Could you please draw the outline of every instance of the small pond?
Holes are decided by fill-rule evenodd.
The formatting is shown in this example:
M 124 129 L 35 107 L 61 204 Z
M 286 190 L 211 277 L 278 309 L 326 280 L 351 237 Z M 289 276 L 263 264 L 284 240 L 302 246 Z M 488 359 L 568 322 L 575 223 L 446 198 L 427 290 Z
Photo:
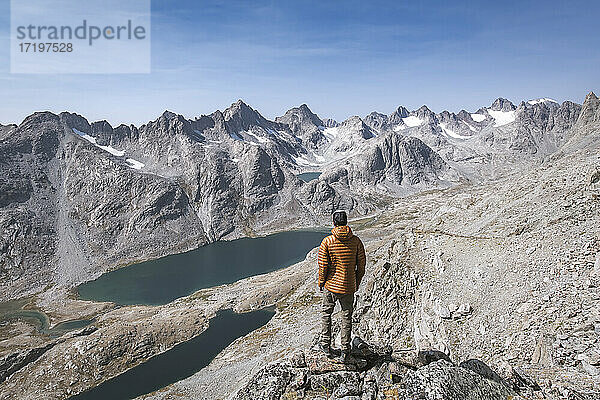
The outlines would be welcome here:
M 313 180 L 318 179 L 321 174 L 321 172 L 307 172 L 299 174 L 296 176 L 301 180 L 305 182 L 308 182 Z

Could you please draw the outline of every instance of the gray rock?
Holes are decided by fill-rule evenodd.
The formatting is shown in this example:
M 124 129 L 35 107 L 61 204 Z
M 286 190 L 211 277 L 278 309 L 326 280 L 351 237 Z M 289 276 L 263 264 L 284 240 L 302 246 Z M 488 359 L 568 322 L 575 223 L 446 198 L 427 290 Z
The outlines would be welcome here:
M 308 383 L 312 391 L 331 394 L 335 397 L 341 397 L 351 395 L 360 395 L 360 388 L 361 380 L 359 372 L 343 371 L 338 371 L 334 372 L 330 372 L 310 376 Z
M 290 367 L 286 365 L 278 363 L 273 363 L 262 369 L 254 376 L 250 380 L 244 387 L 237 392 L 235 399 L 240 400 L 279 400 L 286 388 L 292 377 L 292 371 Z
M 431 400 L 456 400 L 460 399 L 485 400 L 504 400 L 508 398 L 518 398 L 516 393 L 502 384 L 485 378 L 475 372 L 459 367 L 454 366 L 446 361 L 441 360 L 432 363 L 416 371 L 410 371 L 403 377 L 401 382 L 383 390 L 383 393 L 396 392 L 399 399 L 412 399 L 417 398 Z
M 57 342 L 51 342 L 41 347 L 32 348 L 8 354 L 0 358 L 0 383 L 7 379 L 11 374 L 37 359 L 48 350 L 54 346 Z
M 313 374 L 321 374 L 329 372 L 338 371 L 344 371 L 348 370 L 352 371 L 356 371 L 357 368 L 355 364 L 349 363 L 344 364 L 337 361 L 326 356 L 318 351 L 310 351 L 305 354 L 306 364 L 309 370 Z

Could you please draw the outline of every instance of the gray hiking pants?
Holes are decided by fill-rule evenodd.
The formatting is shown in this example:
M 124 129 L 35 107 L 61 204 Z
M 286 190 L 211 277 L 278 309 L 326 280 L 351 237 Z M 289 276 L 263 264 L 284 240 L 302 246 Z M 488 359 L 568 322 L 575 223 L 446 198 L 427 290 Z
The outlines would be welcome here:
M 322 322 L 322 326 L 320 340 L 322 346 L 331 346 L 331 317 L 337 300 L 340 304 L 341 308 L 341 351 L 350 351 L 350 347 L 352 324 L 352 319 L 354 296 L 353 294 L 339 294 L 331 292 L 324 288 L 322 294 L 321 318 Z

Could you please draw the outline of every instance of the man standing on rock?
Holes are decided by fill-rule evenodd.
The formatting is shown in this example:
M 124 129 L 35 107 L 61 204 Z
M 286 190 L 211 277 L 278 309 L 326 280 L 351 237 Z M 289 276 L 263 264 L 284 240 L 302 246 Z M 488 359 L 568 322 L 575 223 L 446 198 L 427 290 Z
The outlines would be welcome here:
M 319 288 L 322 293 L 322 307 L 321 311 L 322 325 L 320 340 L 320 348 L 329 358 L 331 354 L 331 317 L 337 300 L 340 304 L 342 312 L 341 331 L 341 354 L 338 361 L 346 362 L 350 351 L 354 294 L 357 291 L 365 271 L 366 258 L 363 244 L 359 238 L 353 234 L 347 223 L 347 215 L 345 211 L 340 210 L 333 212 L 333 225 L 332 234 L 323 239 L 318 251 L 318 282 Z

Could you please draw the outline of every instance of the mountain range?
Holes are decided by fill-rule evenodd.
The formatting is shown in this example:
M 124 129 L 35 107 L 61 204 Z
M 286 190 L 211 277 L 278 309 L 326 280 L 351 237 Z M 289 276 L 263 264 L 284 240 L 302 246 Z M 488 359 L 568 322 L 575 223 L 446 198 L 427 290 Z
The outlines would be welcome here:
M 500 97 L 489 106 L 473 111 L 432 113 L 425 105 L 412 112 L 401 106 L 389 115 L 373 112 L 363 118 L 354 116 L 341 123 L 315 115 L 305 103 L 270 121 L 240 99 L 225 110 L 191 119 L 166 111 L 155 120 L 141 126 L 121 125 L 114 127 L 105 121 L 90 122 L 75 113 L 36 112 L 17 125 L 0 126 L 0 280 L 3 300 L 40 290 L 49 282 L 70 286 L 95 277 L 107 270 L 136 261 L 191 249 L 209 242 L 288 229 L 328 224 L 329 216 L 334 209 L 347 209 L 353 218 L 372 214 L 386 207 L 393 198 L 431 189 L 498 178 L 516 169 L 538 164 L 568 141 L 571 130 L 582 112 L 582 105 L 567 101 L 561 104 L 546 98 L 521 102 L 518 106 Z M 309 171 L 321 172 L 319 178 L 305 183 L 297 175 Z M 586 105 L 598 101 L 592 93 L 586 99 Z

